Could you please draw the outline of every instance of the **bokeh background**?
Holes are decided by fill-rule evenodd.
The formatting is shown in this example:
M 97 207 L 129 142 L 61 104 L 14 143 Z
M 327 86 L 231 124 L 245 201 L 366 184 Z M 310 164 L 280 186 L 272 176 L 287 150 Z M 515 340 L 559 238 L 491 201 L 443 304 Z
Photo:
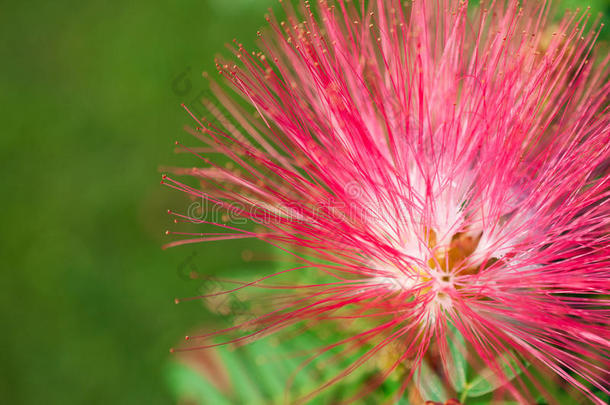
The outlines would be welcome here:
M 246 268 L 265 272 L 264 264 L 247 263 L 242 252 L 260 247 L 231 242 L 161 249 L 170 220 L 164 210 L 185 208 L 192 203 L 183 196 L 159 185 L 161 167 L 185 163 L 185 155 L 174 155 L 174 140 L 191 140 L 182 128 L 189 120 L 179 103 L 196 101 L 208 87 L 200 72 L 215 72 L 213 58 L 235 37 L 251 49 L 268 7 L 278 8 L 274 0 L 42 1 L 0 3 L 0 154 L 2 231 L 0 235 L 1 273 L 0 314 L 0 404 L 170 404 L 178 402 L 170 375 L 173 359 L 168 350 L 186 334 L 209 321 L 209 313 L 200 305 L 174 305 L 173 298 L 196 295 L 201 285 L 185 276 L 185 268 L 211 274 L 229 275 Z M 609 0 L 565 0 L 560 7 L 591 6 L 593 13 L 603 12 L 607 22 L 610 8 Z M 606 28 L 601 40 L 610 38 Z

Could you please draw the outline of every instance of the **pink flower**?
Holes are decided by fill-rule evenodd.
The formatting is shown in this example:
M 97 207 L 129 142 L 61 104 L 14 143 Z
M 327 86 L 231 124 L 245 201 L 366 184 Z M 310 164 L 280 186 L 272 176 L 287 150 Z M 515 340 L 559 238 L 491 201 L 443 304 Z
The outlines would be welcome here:
M 174 170 L 175 174 L 194 176 L 202 185 L 198 189 L 166 176 L 163 183 L 223 207 L 233 217 L 246 218 L 258 227 L 202 219 L 172 212 L 178 219 L 203 224 L 215 222 L 220 231 L 168 244 L 257 237 L 290 253 L 300 264 L 251 284 L 266 288 L 271 278 L 295 277 L 309 280 L 317 272 L 325 281 L 288 286 L 281 292 L 295 294 L 293 299 L 241 326 L 255 329 L 231 341 L 238 342 L 305 321 L 325 324 L 359 322 L 362 330 L 340 342 L 329 342 L 329 348 L 342 347 L 346 356 L 362 349 L 362 355 L 337 380 L 390 345 L 398 348 L 380 381 L 404 363 L 411 370 L 400 391 L 404 391 L 425 357 L 436 351 L 446 375 L 451 375 L 451 356 L 448 341 L 461 334 L 466 342 L 469 362 L 489 367 L 501 382 L 498 397 L 510 397 L 522 403 L 532 403 L 532 392 L 542 391 L 538 369 L 551 370 L 596 403 L 604 403 L 594 392 L 610 394 L 610 130 L 608 58 L 595 64 L 591 49 L 598 31 L 584 31 L 588 16 L 569 12 L 557 26 L 550 26 L 548 5 L 528 2 L 522 9 L 516 0 L 468 11 L 467 1 L 370 1 L 368 7 L 341 0 L 335 3 L 303 4 L 298 14 L 285 2 L 287 18 L 281 22 L 269 17 L 272 32 L 261 39 L 263 51 L 250 53 L 236 43 L 237 66 L 230 62 L 217 65 L 241 99 L 213 86 L 229 117 L 210 104 L 210 122 L 191 114 L 198 127 L 193 133 L 206 144 L 205 153 L 189 149 L 203 161 L 200 168 Z M 222 166 L 222 155 L 233 162 Z M 365 386 L 362 396 L 375 387 Z

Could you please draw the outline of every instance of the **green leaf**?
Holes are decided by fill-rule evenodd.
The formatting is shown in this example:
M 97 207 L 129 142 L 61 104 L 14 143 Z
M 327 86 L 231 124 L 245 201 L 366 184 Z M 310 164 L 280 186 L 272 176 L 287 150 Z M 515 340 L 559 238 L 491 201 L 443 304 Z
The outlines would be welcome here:
M 200 404 L 209 403 L 220 405 L 231 405 L 232 401 L 224 395 L 218 390 L 199 373 L 198 373 L 191 368 L 185 365 L 174 363 L 169 366 L 167 373 L 167 379 L 170 387 L 174 392 L 176 397 L 180 399 L 187 399 Z
M 239 355 L 236 350 L 232 350 L 228 347 L 224 347 L 218 351 L 223 363 L 229 373 L 229 377 L 236 395 L 240 399 L 240 403 L 264 403 L 260 390 L 257 386 L 252 377 L 246 372 Z
M 470 397 L 478 397 L 486 394 L 492 392 L 503 385 L 503 380 L 497 377 L 491 369 L 485 368 L 470 382 L 466 384 L 463 396 Z M 508 363 L 501 358 L 499 356 L 496 361 L 502 369 L 507 381 L 510 381 L 523 372 L 516 361 L 511 357 L 508 358 Z
M 465 340 L 461 333 L 452 325 L 450 325 L 451 337 L 448 342 L 451 357 L 448 364 L 449 378 L 453 388 L 458 392 L 464 391 L 466 385 L 468 364 L 464 355 L 466 352 L 466 347 Z
M 438 402 L 445 402 L 448 396 L 443 384 L 439 377 L 428 365 L 425 361 L 423 361 L 421 367 L 419 379 L 416 379 L 416 385 L 421 395 L 424 400 L 430 400 Z
M 217 354 L 233 388 L 230 392 L 222 392 L 211 383 L 206 377 L 187 365 L 177 363 L 173 365 L 168 376 L 169 381 L 176 398 L 187 398 L 198 405 L 216 404 L 221 405 L 239 403 L 245 403 L 255 405 L 285 404 L 286 397 L 294 399 L 311 392 L 318 388 L 325 382 L 339 374 L 346 365 L 339 362 L 325 362 L 323 367 L 316 367 L 313 363 L 296 374 L 293 385 L 288 387 L 287 383 L 292 375 L 310 355 L 320 348 L 320 339 L 314 332 L 306 331 L 281 341 L 276 337 L 266 337 L 237 348 L 229 345 L 211 349 Z M 313 405 L 339 402 L 342 398 L 354 395 L 366 382 L 367 375 L 364 369 L 358 369 L 343 381 L 323 391 L 310 402 Z M 342 349 L 338 348 L 328 353 L 330 357 Z
M 268 398 L 278 398 L 278 393 L 283 394 L 286 389 L 286 372 L 282 369 L 280 360 L 275 356 L 274 349 L 270 343 L 266 339 L 263 341 L 255 341 L 240 349 L 248 360 L 253 360 L 244 362 L 248 373 L 255 379 Z

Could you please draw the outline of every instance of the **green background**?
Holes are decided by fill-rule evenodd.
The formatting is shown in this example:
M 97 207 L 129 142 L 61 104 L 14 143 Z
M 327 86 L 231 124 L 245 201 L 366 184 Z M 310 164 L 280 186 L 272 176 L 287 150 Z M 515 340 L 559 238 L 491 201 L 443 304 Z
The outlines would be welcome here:
M 173 154 L 173 140 L 192 140 L 181 129 L 189 120 L 179 103 L 194 101 L 206 85 L 199 72 L 215 72 L 213 59 L 235 36 L 249 48 L 254 44 L 256 30 L 263 26 L 266 7 L 278 5 L 272 0 L 232 0 L 62 2 L 40 1 L 2 3 L 0 7 L 0 119 L 0 170 L 2 181 L 2 230 L 0 245 L 2 275 L 0 299 L 0 404 L 173 404 L 164 373 L 171 356 L 167 350 L 184 335 L 210 318 L 199 304 L 173 305 L 174 296 L 195 296 L 200 285 L 181 276 L 182 265 L 196 251 L 190 265 L 207 272 L 226 275 L 244 264 L 240 256 L 244 243 L 228 242 L 183 247 L 162 251 L 163 231 L 171 225 L 165 209 L 185 209 L 190 203 L 184 196 L 159 185 L 161 166 L 191 162 L 186 156 Z M 606 0 L 591 1 L 595 12 L 610 8 Z

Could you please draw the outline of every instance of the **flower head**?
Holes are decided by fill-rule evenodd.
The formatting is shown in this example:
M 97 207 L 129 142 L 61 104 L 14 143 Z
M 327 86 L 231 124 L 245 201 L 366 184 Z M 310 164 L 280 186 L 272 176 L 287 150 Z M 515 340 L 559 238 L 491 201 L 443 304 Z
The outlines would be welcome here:
M 198 128 L 192 133 L 206 144 L 205 153 L 187 147 L 202 160 L 201 168 L 175 169 L 174 174 L 194 176 L 202 187 L 194 188 L 170 176 L 163 183 L 222 206 L 227 212 L 257 224 L 256 228 L 217 221 L 220 231 L 169 244 L 239 238 L 260 238 L 290 253 L 300 265 L 265 278 L 256 285 L 289 274 L 321 273 L 325 281 L 286 287 L 296 297 L 248 323 L 251 338 L 300 322 L 359 322 L 360 331 L 326 348 L 343 347 L 346 354 L 365 347 L 364 354 L 345 370 L 345 374 L 389 346 L 397 348 L 380 381 L 401 365 L 409 364 L 403 392 L 430 352 L 438 353 L 438 366 L 451 375 L 450 340 L 463 336 L 471 363 L 487 366 L 501 383 L 500 395 L 531 403 L 531 392 L 543 391 L 532 368 L 551 370 L 597 403 L 603 403 L 596 393 L 609 394 L 610 368 L 610 129 L 608 60 L 594 63 L 591 50 L 598 31 L 586 31 L 587 13 L 569 13 L 554 27 L 548 23 L 549 6 L 543 3 L 495 2 L 488 6 L 470 7 L 463 1 L 437 0 L 338 2 L 303 3 L 297 13 L 286 3 L 286 20 L 279 22 L 269 16 L 271 32 L 261 36 L 262 51 L 250 53 L 236 42 L 237 63 L 219 62 L 218 67 L 239 97 L 231 96 L 217 84 L 212 86 L 228 115 L 209 105 L 213 122 L 191 114 Z M 211 222 L 173 212 L 179 218 L 201 224 Z M 232 161 L 224 166 L 218 155 Z

